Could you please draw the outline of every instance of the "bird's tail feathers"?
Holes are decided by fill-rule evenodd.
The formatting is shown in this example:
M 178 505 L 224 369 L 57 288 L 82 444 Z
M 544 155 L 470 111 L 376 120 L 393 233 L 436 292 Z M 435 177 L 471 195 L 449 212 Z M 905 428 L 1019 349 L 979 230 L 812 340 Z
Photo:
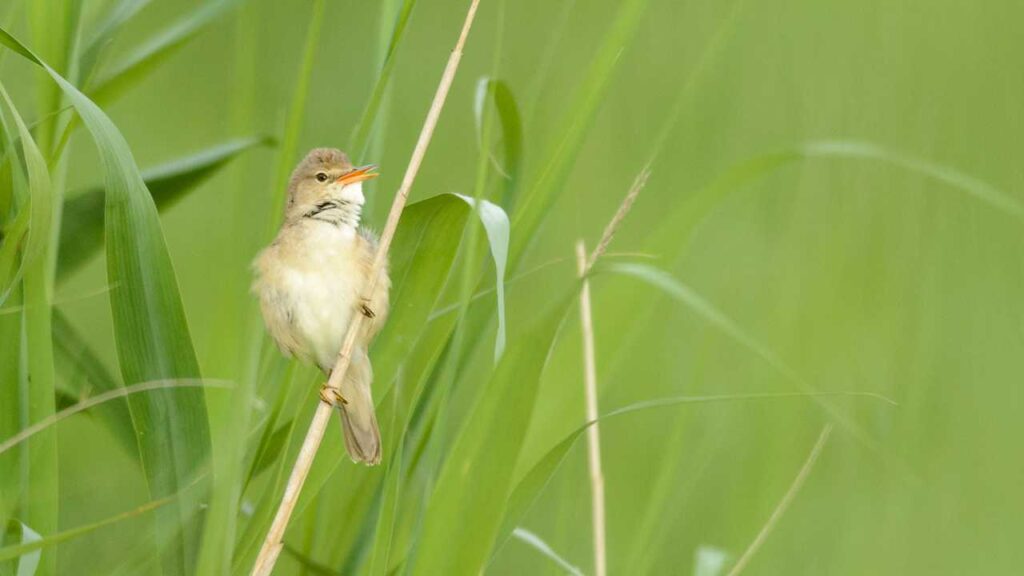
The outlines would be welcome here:
M 352 362 L 341 386 L 341 393 L 346 403 L 339 408 L 343 429 L 346 448 L 353 461 L 363 463 L 371 466 L 379 464 L 381 459 L 381 439 L 372 396 L 372 368 L 364 350 L 353 352 Z

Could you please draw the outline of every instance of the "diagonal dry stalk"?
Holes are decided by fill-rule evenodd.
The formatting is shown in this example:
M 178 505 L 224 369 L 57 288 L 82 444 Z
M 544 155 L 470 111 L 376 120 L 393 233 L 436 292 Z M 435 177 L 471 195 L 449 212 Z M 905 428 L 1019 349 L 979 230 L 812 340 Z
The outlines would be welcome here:
M 615 233 L 630 210 L 649 176 L 649 167 L 645 167 L 637 176 L 619 208 L 603 232 L 600 240 L 588 259 L 583 239 L 579 240 L 576 245 L 577 270 L 582 283 L 580 297 L 580 314 L 583 343 L 586 416 L 588 422 L 596 422 L 598 414 L 596 360 L 590 289 L 588 274 L 596 262 L 606 251 Z M 592 521 L 595 576 L 607 576 L 606 533 L 604 483 L 601 461 L 599 425 L 595 423 L 587 429 L 589 471 L 591 484 L 592 508 Z
M 727 576 L 738 576 L 761 546 L 769 534 L 790 505 L 809 475 L 828 439 L 832 429 L 831 422 L 824 427 L 806 460 L 784 496 L 780 501 L 763 527 L 730 571 Z
M 374 292 L 392 240 L 412 186 L 428 147 L 457 70 L 465 43 L 473 23 L 480 0 L 471 0 L 457 43 L 449 58 L 401 184 L 396 194 L 386 223 L 382 232 L 370 275 L 370 281 L 365 289 L 366 300 Z M 252 570 L 252 576 L 269 576 L 282 549 L 284 533 L 327 427 L 334 408 L 325 402 L 321 402 L 318 406 L 290 476 L 280 505 Z M 354 313 L 336 363 L 327 382 L 324 386 L 337 392 L 350 364 L 351 353 L 364 319 L 364 314 Z

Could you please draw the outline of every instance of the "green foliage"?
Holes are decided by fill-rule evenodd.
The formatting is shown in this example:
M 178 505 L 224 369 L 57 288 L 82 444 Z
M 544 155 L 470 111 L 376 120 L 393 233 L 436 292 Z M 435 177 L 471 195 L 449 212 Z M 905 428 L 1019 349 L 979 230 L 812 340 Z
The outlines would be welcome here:
M 24 376 L 16 379 L 19 391 L 7 406 L 8 412 L 1 416 L 24 425 L 40 422 L 53 414 L 55 403 L 55 381 L 50 306 L 52 287 L 49 270 L 53 200 L 49 175 L 46 164 L 27 127 L 10 99 L 4 86 L 0 83 L 0 93 L 5 107 L 3 124 L 5 134 L 12 134 L 11 124 L 16 126 L 24 165 L 13 169 L 15 196 L 21 196 L 29 206 L 21 208 L 28 211 L 28 238 L 22 253 L 24 305 L 23 309 L 22 366 Z M 20 517 L 24 523 L 43 533 L 56 531 L 59 517 L 58 462 L 56 431 L 48 430 L 24 450 L 20 480 Z M 51 551 L 35 562 L 41 566 L 41 574 L 56 574 L 56 554 Z M 6 149 L 14 151 L 13 139 L 8 137 Z M 7 521 L 5 514 L 0 516 L 0 521 Z M 6 119 L 8 113 L 14 122 Z
M 1016 383 L 1021 372 L 1023 178 L 1017 163 L 1024 82 L 1008 72 L 1024 46 L 1016 26 L 1024 7 L 955 3 L 785 3 L 562 2 L 483 0 L 454 86 L 390 251 L 392 315 L 370 350 L 385 459 L 377 468 L 352 464 L 333 420 L 296 509 L 275 574 L 593 574 L 586 431 L 600 425 L 610 574 L 723 574 L 764 526 L 823 425 L 836 427 L 832 443 L 748 567 L 749 574 L 1014 573 L 1021 565 L 1014 545 L 1024 533 L 1016 445 L 1023 431 Z M 369 187 L 363 223 L 379 230 L 469 2 L 289 3 L 260 0 L 177 3 L 146 0 L 13 0 L 0 10 L 0 174 L 0 527 L 0 574 L 249 574 L 306 431 L 323 375 L 281 356 L 268 339 L 249 289 L 251 258 L 273 237 L 294 163 L 311 147 L 340 146 L 356 161 L 380 165 L 382 177 Z M 591 275 L 600 418 L 585 422 L 573 244 L 594 245 L 638 171 L 647 167 L 651 179 Z
M 0 29 L 0 41 L 45 70 L 66 95 L 94 137 L 106 175 L 105 224 L 109 283 L 117 287 L 110 295 L 122 377 L 127 384 L 162 379 L 199 377 L 199 370 L 177 289 L 176 282 L 157 217 L 156 207 L 137 168 L 126 141 L 106 115 L 95 104 L 8 33 Z M 151 495 L 156 499 L 173 494 L 195 481 L 207 463 L 210 449 L 204 400 L 201 392 L 192 390 L 179 393 L 160 392 L 128 400 Z M 156 512 L 157 541 L 169 543 L 161 555 L 163 571 L 169 574 L 187 574 L 195 562 L 200 523 L 195 513 L 197 501 L 193 496 Z
M 158 210 L 162 210 L 172 205 L 225 167 L 231 160 L 247 150 L 266 143 L 267 139 L 255 138 L 246 138 L 229 141 L 194 154 L 142 172 L 142 176 Z M 59 275 L 64 278 L 84 263 L 102 245 L 105 191 L 100 187 L 74 193 L 64 204 L 63 210 L 66 221 L 60 232 L 60 262 Z

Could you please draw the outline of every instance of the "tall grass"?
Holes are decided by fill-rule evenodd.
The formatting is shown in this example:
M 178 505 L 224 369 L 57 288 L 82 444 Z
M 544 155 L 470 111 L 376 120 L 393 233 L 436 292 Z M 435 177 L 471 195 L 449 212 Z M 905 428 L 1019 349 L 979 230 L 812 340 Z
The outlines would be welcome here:
M 817 3 L 513 2 L 483 0 L 458 74 L 417 178 L 391 244 L 392 315 L 371 351 L 385 459 L 374 469 L 351 464 L 332 417 L 285 530 L 274 574 L 440 574 L 1011 573 L 1018 568 L 1024 498 L 1019 493 L 1021 327 L 1021 174 L 1015 161 L 1024 83 L 1006 72 L 1023 46 L 1011 23 L 1024 15 L 1019 7 Z M 333 145 L 381 168 L 366 219 L 372 228 L 393 198 L 468 4 L 389 0 L 383 3 L 226 0 L 178 5 L 144 0 L 20 0 L 0 10 L 0 574 L 250 574 L 316 409 L 320 376 L 313 368 L 283 359 L 266 337 L 248 289 L 250 261 L 278 224 L 288 172 L 308 147 Z M 643 198 L 626 217 L 610 218 L 642 165 Z M 578 239 L 596 250 L 579 271 L 573 249 Z

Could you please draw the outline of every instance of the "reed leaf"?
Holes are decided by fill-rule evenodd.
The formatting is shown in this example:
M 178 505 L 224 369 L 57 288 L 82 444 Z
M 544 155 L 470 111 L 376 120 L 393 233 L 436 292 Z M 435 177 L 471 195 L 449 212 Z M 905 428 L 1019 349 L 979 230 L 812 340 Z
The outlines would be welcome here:
M 248 150 L 270 143 L 270 138 L 250 137 L 231 140 L 196 153 L 161 165 L 142 172 L 142 176 L 157 208 L 161 211 L 173 205 L 225 168 L 229 162 Z M 101 186 L 72 194 L 63 204 L 64 221 L 60 235 L 60 262 L 58 272 L 58 279 L 67 277 L 89 259 L 103 243 L 104 190 Z
M 520 183 L 523 160 L 523 127 L 519 108 L 511 89 L 504 80 L 484 76 L 478 81 L 474 101 L 474 118 L 477 131 L 478 144 L 483 149 L 482 142 L 484 127 L 483 117 L 487 109 L 486 103 L 488 99 L 493 100 L 496 113 L 500 122 L 503 148 L 503 162 L 499 162 L 487 151 L 496 170 L 503 178 L 503 190 L 499 204 L 509 211 L 513 211 L 516 203 L 518 188 Z
M 403 0 L 390 36 L 379 74 L 375 82 L 365 107 L 359 119 L 355 125 L 350 140 L 350 149 L 356 158 L 362 159 L 365 155 L 369 145 L 372 130 L 375 124 L 395 66 L 397 52 L 417 0 Z
M 569 111 L 556 132 L 556 144 L 547 156 L 548 160 L 536 182 L 530 186 L 518 203 L 518 208 L 513 217 L 513 224 L 517 233 L 510 252 L 510 269 L 516 271 L 535 237 L 535 233 L 544 220 L 554 202 L 565 189 L 565 184 L 581 148 L 586 134 L 605 96 L 623 49 L 632 39 L 640 19 L 646 8 L 647 0 L 626 0 L 619 4 L 616 14 L 608 19 L 611 24 L 611 28 L 590 66 L 583 84 L 567 107 Z
M 13 406 L 28 408 L 18 420 L 28 425 L 44 420 L 55 412 L 55 380 L 51 331 L 50 306 L 52 287 L 48 270 L 53 204 L 50 180 L 46 162 L 4 87 L 0 83 L 0 93 L 7 113 L 11 117 L 19 135 L 24 171 L 15 168 L 15 187 L 23 186 L 26 191 L 20 194 L 30 202 L 29 237 L 22 257 L 24 261 L 24 339 L 27 372 L 18 402 Z M 57 532 L 59 522 L 58 451 L 56 432 L 51 431 L 39 437 L 29 446 L 26 454 L 27 472 L 21 479 L 24 490 L 20 508 L 20 516 L 26 524 L 45 534 Z M 39 559 L 40 575 L 56 574 L 57 560 L 55 552 L 49 552 Z M 10 124 L 4 119 L 5 133 L 11 133 Z
M 96 80 L 86 90 L 92 100 L 101 103 L 108 102 L 128 90 L 154 71 L 168 58 L 197 35 L 208 25 L 241 0 L 214 0 L 200 3 L 190 12 L 155 35 L 141 45 L 133 49 L 122 59 L 110 66 L 109 70 L 99 74 Z M 129 5 L 128 12 L 134 8 Z
M 513 487 L 512 476 L 532 414 L 540 377 L 558 329 L 571 300 L 565 297 L 535 326 L 513 339 L 486 386 L 488 392 L 471 411 L 451 448 L 429 500 L 412 570 L 413 574 L 479 573 L 484 567 L 500 530 L 503 509 Z M 458 542 L 458 551 L 454 554 L 447 544 Z
M 0 29 L 0 42 L 46 71 L 72 104 L 95 141 L 106 177 L 105 225 L 109 284 L 116 286 L 110 297 L 121 373 L 125 384 L 164 379 L 196 378 L 200 376 L 173 270 L 160 226 L 155 204 L 139 172 L 125 139 L 100 108 L 5 30 Z M 199 390 L 133 396 L 129 402 L 151 495 L 158 499 L 175 493 L 194 480 L 210 456 L 210 443 L 204 396 Z M 191 512 L 196 506 L 195 494 L 156 511 L 154 526 L 158 542 L 169 543 L 161 552 L 161 565 L 165 574 L 189 574 L 195 564 L 201 520 Z

